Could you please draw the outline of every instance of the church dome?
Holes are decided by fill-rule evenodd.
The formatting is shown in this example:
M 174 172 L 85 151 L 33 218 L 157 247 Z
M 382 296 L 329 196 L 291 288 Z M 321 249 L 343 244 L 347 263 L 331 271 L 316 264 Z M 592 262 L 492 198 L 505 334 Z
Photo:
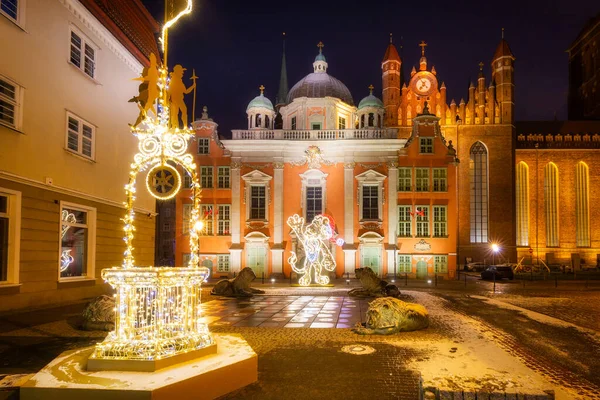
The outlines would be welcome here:
M 323 98 L 327 96 L 337 98 L 350 105 L 354 105 L 350 91 L 342 82 L 326 73 L 313 73 L 309 74 L 293 86 L 288 95 L 287 102 L 289 104 L 296 98 L 304 97 L 313 98 Z
M 265 108 L 274 111 L 274 108 L 272 102 L 266 97 L 265 97 L 262 92 L 260 95 L 256 97 L 249 103 L 247 107 L 247 111 L 251 109 L 252 108 Z
M 370 94 L 362 99 L 359 104 L 358 107 L 359 110 L 366 107 L 370 107 L 383 108 L 384 106 L 381 100 L 372 94 Z

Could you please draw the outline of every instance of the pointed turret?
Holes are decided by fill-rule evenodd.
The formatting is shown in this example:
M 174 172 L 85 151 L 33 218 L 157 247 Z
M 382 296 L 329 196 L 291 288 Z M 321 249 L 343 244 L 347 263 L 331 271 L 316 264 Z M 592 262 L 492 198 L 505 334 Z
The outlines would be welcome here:
M 402 61 L 393 42 L 392 34 L 390 32 L 390 41 L 385 52 L 381 66 L 382 70 L 382 94 L 383 104 L 385 108 L 385 126 L 398 126 L 398 110 L 401 100 L 400 86 L 401 84 L 401 67 Z
M 500 110 L 500 123 L 505 124 L 510 124 L 514 123 L 514 64 L 515 58 L 507 42 L 504 38 L 504 28 L 502 28 L 502 38 L 495 51 L 492 62 L 492 80 L 496 87 L 496 99 L 499 104 Z
M 283 34 L 282 57 L 280 77 L 279 88 L 276 98 L 276 109 L 278 110 L 281 106 L 285 105 L 289 90 L 288 84 L 287 73 L 286 61 L 285 48 L 285 31 Z

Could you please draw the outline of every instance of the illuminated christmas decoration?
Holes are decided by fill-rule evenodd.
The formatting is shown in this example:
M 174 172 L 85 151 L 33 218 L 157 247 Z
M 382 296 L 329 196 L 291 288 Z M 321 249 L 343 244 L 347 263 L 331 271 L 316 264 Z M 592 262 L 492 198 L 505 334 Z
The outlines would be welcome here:
M 88 369 L 100 369 L 106 365 L 107 360 L 154 361 L 194 352 L 214 345 L 214 341 L 201 317 L 200 302 L 201 284 L 209 275 L 208 268 L 199 267 L 197 227 L 201 227 L 200 212 L 200 188 L 192 155 L 187 153 L 188 143 L 195 133 L 187 127 L 187 120 L 183 118 L 183 129 L 179 128 L 179 112 L 170 112 L 171 105 L 183 99 L 182 90 L 188 90 L 180 83 L 178 89 L 168 88 L 174 82 L 172 73 L 170 81 L 166 66 L 157 66 L 151 62 L 140 79 L 140 94 L 134 98 L 140 108 L 140 122 L 130 128 L 139 141 L 138 152 L 134 157 L 125 191 L 126 195 L 124 225 L 124 240 L 126 247 L 122 266 L 102 270 L 102 276 L 115 290 L 115 330 L 109 334 L 103 342 L 98 344 L 88 362 Z M 175 166 L 181 167 L 191 176 L 192 206 L 190 221 L 190 258 L 189 265 L 177 268 L 163 267 L 136 267 L 133 254 L 134 224 L 135 213 L 133 207 L 135 199 L 137 177 L 139 173 L 147 171 L 146 186 L 151 195 L 160 200 L 170 199 L 176 195 L 181 187 L 181 177 Z M 167 41 L 167 30 L 182 16 L 191 12 L 192 0 L 188 0 L 187 8 L 165 24 L 162 37 L 166 65 Z M 148 93 L 154 90 L 154 84 L 158 90 L 158 111 L 155 118 L 145 111 L 154 109 L 154 104 L 144 104 L 144 99 L 153 99 Z M 184 69 L 179 65 L 174 68 L 181 73 Z
M 60 271 L 61 273 L 66 270 L 69 266 L 74 260 L 73 256 L 70 255 L 71 250 L 70 249 L 66 250 L 63 250 L 61 255 L 60 262 Z M 77 221 L 75 215 L 67 210 L 63 210 L 61 214 L 61 221 L 69 223 L 76 223 Z M 70 228 L 71 225 L 63 224 L 61 228 L 61 238 L 62 240 Z
M 328 242 L 333 237 L 333 231 L 331 228 L 329 219 L 322 215 L 317 215 L 310 224 L 305 224 L 304 218 L 296 214 L 288 218 L 287 223 L 290 227 L 302 245 L 304 250 L 305 256 L 303 265 L 299 268 L 296 264 L 298 260 L 296 253 L 292 251 L 291 255 L 288 259 L 293 271 L 299 274 L 303 274 L 299 279 L 300 286 L 310 286 L 313 273 L 315 282 L 320 285 L 327 285 L 330 278 L 326 275 L 322 275 L 323 270 L 330 271 L 334 271 L 336 265 L 335 260 L 329 248 Z

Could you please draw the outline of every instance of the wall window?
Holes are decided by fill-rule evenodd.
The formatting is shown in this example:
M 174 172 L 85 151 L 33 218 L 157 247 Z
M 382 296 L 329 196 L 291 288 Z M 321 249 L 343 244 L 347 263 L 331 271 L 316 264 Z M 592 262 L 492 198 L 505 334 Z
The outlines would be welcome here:
M 311 223 L 315 216 L 322 213 L 323 197 L 323 190 L 321 186 L 315 187 L 308 186 L 305 190 L 306 190 L 306 221 Z
M 201 187 L 204 188 L 212 188 L 213 186 L 213 167 L 211 166 L 201 166 L 200 169 Z
M 529 175 L 528 165 L 523 162 L 518 162 L 516 170 L 516 191 L 517 233 L 517 246 L 529 246 Z
M 60 210 L 61 211 L 60 218 L 61 220 L 59 274 L 60 278 L 89 277 L 94 277 L 95 231 L 95 223 L 96 213 L 95 209 L 67 203 L 61 203 Z
M 266 219 L 266 186 L 250 186 L 250 219 L 258 219 L 262 220 Z
M 2 124 L 17 130 L 21 128 L 21 107 L 23 91 L 23 88 L 18 85 L 14 82 L 4 77 L 0 76 L 0 124 Z
M 292 130 L 296 130 L 297 128 L 297 120 L 295 116 L 291 118 L 291 128 Z
M 4 14 L 15 22 L 19 23 L 21 19 L 22 5 L 19 4 L 25 0 L 0 0 L 0 13 Z
M 420 137 L 419 140 L 419 145 L 420 153 L 423 154 L 430 154 L 434 153 L 433 148 L 433 142 L 434 138 L 432 137 Z
M 415 210 L 416 218 L 416 237 L 430 237 L 429 230 L 429 206 L 416 206 Z
M 379 186 L 373 185 L 363 185 L 362 192 L 362 219 L 367 220 L 379 220 Z
M 411 206 L 405 205 L 398 206 L 398 237 L 411 237 L 412 233 L 411 231 L 412 219 L 411 210 Z
M 10 222 L 8 205 L 9 201 L 8 195 L 0 193 L 0 282 L 8 281 L 8 265 L 9 243 L 9 232 Z
M 190 174 L 186 171 L 184 169 L 183 178 L 183 188 L 186 189 L 190 189 L 192 186 L 192 178 Z
M 589 210 L 589 170 L 587 164 L 583 162 L 579 162 L 576 166 L 576 237 L 577 247 L 590 247 L 590 233 Z
M 397 261 L 398 272 L 401 273 L 411 273 L 412 271 L 412 259 L 411 255 L 400 255 L 399 253 Z
M 198 142 L 198 154 L 209 154 L 209 149 L 210 139 L 208 138 L 197 138 Z
M 205 204 L 201 204 L 200 213 L 200 218 L 203 222 L 203 228 L 200 234 L 206 236 L 213 236 L 214 214 L 213 209 L 213 205 Z
M 21 208 L 21 193 L 14 191 L 0 188 L 0 284 L 12 283 L 15 284 L 19 283 L 20 238 Z
M 71 31 L 70 54 L 70 63 L 80 69 L 86 74 L 92 78 L 95 78 L 96 72 L 96 49 L 83 35 L 75 31 Z
M 448 273 L 448 263 L 447 256 L 445 255 L 438 255 L 434 256 L 434 269 L 435 273 Z
M 340 130 L 346 129 L 346 119 L 342 117 L 338 117 L 338 126 Z
M 416 191 L 419 192 L 428 192 L 429 190 L 429 169 L 427 168 L 416 168 Z
M 230 235 L 230 226 L 231 222 L 230 218 L 230 205 L 218 205 L 218 209 L 217 220 L 218 224 L 217 229 L 217 235 Z
M 433 213 L 434 233 L 434 237 L 448 237 L 447 226 L 447 206 L 433 206 Z
M 228 166 L 219 166 L 218 169 L 218 188 L 222 189 L 226 189 L 230 188 L 230 167 Z
M 398 168 L 398 192 L 410 192 L 412 189 L 412 168 L 406 168 Z
M 447 168 L 433 168 L 433 192 L 447 192 Z
M 163 232 L 169 232 L 171 230 L 171 226 L 169 222 L 164 222 L 163 225 Z
M 183 210 L 182 214 L 183 219 L 182 226 L 182 235 L 189 235 L 191 229 L 193 228 L 190 223 L 191 219 L 191 215 L 193 207 L 193 204 L 183 204 Z
M 217 272 L 221 272 L 226 273 L 230 271 L 230 256 L 228 255 L 217 255 Z
M 555 163 L 549 162 L 544 169 L 544 198 L 545 208 L 546 230 L 546 245 L 549 247 L 559 247 L 559 223 L 558 218 L 559 214 L 558 179 L 558 168 Z
M 94 159 L 95 143 L 95 127 L 89 123 L 70 113 L 67 113 L 67 129 L 66 146 L 68 150 L 90 159 Z
M 471 147 L 470 154 L 470 162 L 469 166 L 470 172 L 470 239 L 471 243 L 488 243 L 488 154 L 487 149 L 482 142 L 477 142 Z

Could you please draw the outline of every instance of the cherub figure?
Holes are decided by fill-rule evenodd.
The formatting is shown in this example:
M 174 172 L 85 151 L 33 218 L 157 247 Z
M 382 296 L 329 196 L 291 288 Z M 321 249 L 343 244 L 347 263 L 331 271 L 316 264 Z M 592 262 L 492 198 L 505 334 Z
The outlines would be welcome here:
M 179 128 L 179 113 L 181 110 L 182 116 L 183 128 L 187 127 L 187 108 L 184 101 L 184 95 L 190 93 L 196 86 L 195 82 L 188 88 L 186 88 L 183 82 L 183 73 L 186 69 L 179 65 L 175 65 L 173 72 L 170 73 L 170 80 L 168 89 L 168 93 L 170 100 L 170 122 L 171 128 Z
M 158 86 L 159 76 L 156 57 L 154 53 L 150 53 L 150 66 L 143 69 L 141 77 L 135 78 L 132 80 L 143 81 L 139 86 L 139 94 L 128 101 L 137 103 L 140 110 L 140 113 L 136 121 L 133 125 L 134 128 L 145 119 L 149 110 L 153 111 L 155 115 L 154 104 L 158 98 L 159 94 L 159 90 Z
M 298 260 L 295 252 L 292 253 L 288 260 L 293 270 L 299 274 L 304 274 L 298 279 L 301 286 L 310 286 L 313 270 L 316 284 L 325 285 L 329 283 L 329 277 L 326 275 L 322 275 L 324 269 L 328 271 L 334 271 L 336 266 L 334 258 L 329 248 L 328 243 L 333 234 L 328 217 L 317 215 L 310 224 L 305 225 L 305 219 L 296 214 L 288 218 L 287 223 L 303 246 L 305 254 L 304 263 L 303 267 L 297 267 L 296 264 Z

